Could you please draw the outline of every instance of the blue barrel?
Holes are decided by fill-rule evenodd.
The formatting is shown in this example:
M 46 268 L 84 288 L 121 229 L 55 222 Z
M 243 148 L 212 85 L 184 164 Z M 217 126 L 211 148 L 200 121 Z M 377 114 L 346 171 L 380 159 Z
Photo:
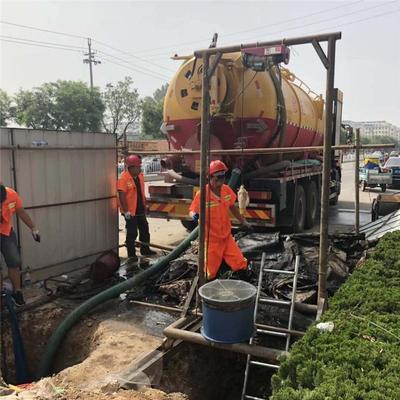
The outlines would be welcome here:
M 254 333 L 254 312 L 256 296 L 256 288 L 249 283 L 238 280 L 215 280 L 202 286 L 199 290 L 199 294 L 202 300 L 203 306 L 203 324 L 201 330 L 202 335 L 208 340 L 215 342 L 228 344 L 248 341 Z

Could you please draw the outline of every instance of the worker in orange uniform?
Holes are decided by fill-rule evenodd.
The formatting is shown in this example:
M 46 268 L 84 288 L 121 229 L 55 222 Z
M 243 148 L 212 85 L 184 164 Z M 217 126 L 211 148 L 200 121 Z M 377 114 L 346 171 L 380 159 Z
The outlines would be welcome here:
M 125 162 L 127 169 L 121 175 L 117 182 L 117 186 L 119 205 L 121 212 L 125 218 L 127 234 L 126 235 L 126 242 L 128 257 L 137 262 L 135 243 L 139 229 L 139 240 L 143 243 L 150 243 L 150 238 L 149 227 L 146 216 L 146 205 L 144 185 L 144 177 L 141 171 L 141 158 L 135 155 L 131 155 L 126 158 Z M 147 256 L 155 255 L 156 253 L 150 249 L 148 245 L 141 245 L 141 254 Z
M 206 275 L 208 280 L 214 279 L 219 271 L 223 259 L 233 271 L 243 270 L 247 268 L 247 260 L 242 254 L 231 233 L 231 223 L 229 213 L 230 211 L 238 221 L 247 228 L 250 226 L 234 204 L 236 200 L 236 194 L 229 186 L 224 184 L 225 176 L 228 169 L 222 161 L 218 160 L 210 162 L 209 173 L 209 183 L 206 187 L 206 223 L 205 227 L 206 237 L 206 252 L 205 261 Z M 190 207 L 190 215 L 195 222 L 199 219 L 200 203 L 200 192 L 197 192 L 195 197 Z
M 0 243 L 1 251 L 8 269 L 8 274 L 13 286 L 13 292 L 12 296 L 14 303 L 18 306 L 25 304 L 21 288 L 21 258 L 17 243 L 16 235 L 12 226 L 12 217 L 14 213 L 20 218 L 31 231 L 34 240 L 40 243 L 40 235 L 29 215 L 25 212 L 20 196 L 11 188 L 7 187 L 0 183 L 0 198 L 1 202 L 0 215 Z

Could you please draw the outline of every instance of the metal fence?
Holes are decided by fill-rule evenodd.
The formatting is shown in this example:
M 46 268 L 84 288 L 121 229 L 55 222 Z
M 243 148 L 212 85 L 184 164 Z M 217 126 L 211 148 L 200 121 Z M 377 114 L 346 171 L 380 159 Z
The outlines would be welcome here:
M 118 215 L 115 195 L 116 189 L 116 144 L 114 136 L 102 133 L 93 133 L 46 131 L 23 129 L 0 128 L 0 178 L 5 185 L 16 189 L 23 201 L 25 208 L 32 217 L 41 233 L 42 239 L 40 244 L 33 241 L 29 230 L 20 222 L 14 221 L 14 225 L 19 241 L 23 263 L 23 269 L 30 268 L 34 281 L 59 273 L 63 273 L 93 261 L 98 253 L 118 246 Z

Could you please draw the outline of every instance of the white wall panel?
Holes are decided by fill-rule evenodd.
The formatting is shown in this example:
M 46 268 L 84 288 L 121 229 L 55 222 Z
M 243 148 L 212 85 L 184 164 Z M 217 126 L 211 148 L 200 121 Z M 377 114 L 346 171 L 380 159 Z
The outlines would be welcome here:
M 96 258 L 92 256 L 84 260 L 62 264 L 66 260 L 102 251 L 118 245 L 118 212 L 115 198 L 108 198 L 116 194 L 116 153 L 115 149 L 95 150 L 74 150 L 67 147 L 115 147 L 115 137 L 102 133 L 59 132 L 22 129 L 13 129 L 14 144 L 21 146 L 32 146 L 32 142 L 40 140 L 47 142 L 49 146 L 64 146 L 63 150 L 52 150 L 45 147 L 38 149 L 21 149 L 15 151 L 16 175 L 16 188 L 23 200 L 25 207 L 34 220 L 42 235 L 42 240 L 40 244 L 33 241 L 29 230 L 21 224 L 20 234 L 23 268 L 30 267 L 36 280 L 72 269 Z M 3 153 L 8 154 L 12 151 L 1 150 L 1 175 L 5 183 L 15 187 L 12 182 L 11 157 L 3 158 Z M 10 129 L 1 129 L 1 145 L 10 145 Z M 42 268 L 53 264 L 61 264 L 47 269 Z M 59 204 L 72 202 L 79 202 L 75 204 Z

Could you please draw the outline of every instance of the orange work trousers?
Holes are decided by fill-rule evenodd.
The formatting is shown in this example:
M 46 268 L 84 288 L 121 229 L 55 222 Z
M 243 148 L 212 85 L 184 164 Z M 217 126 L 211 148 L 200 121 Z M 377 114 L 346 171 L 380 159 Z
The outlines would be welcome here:
M 243 255 L 231 234 L 226 239 L 209 241 L 207 251 L 207 242 L 206 245 L 206 257 L 205 261 L 206 269 L 206 275 L 208 280 L 214 279 L 219 271 L 222 261 L 224 260 L 230 268 L 234 271 L 242 270 L 247 268 L 247 259 Z

